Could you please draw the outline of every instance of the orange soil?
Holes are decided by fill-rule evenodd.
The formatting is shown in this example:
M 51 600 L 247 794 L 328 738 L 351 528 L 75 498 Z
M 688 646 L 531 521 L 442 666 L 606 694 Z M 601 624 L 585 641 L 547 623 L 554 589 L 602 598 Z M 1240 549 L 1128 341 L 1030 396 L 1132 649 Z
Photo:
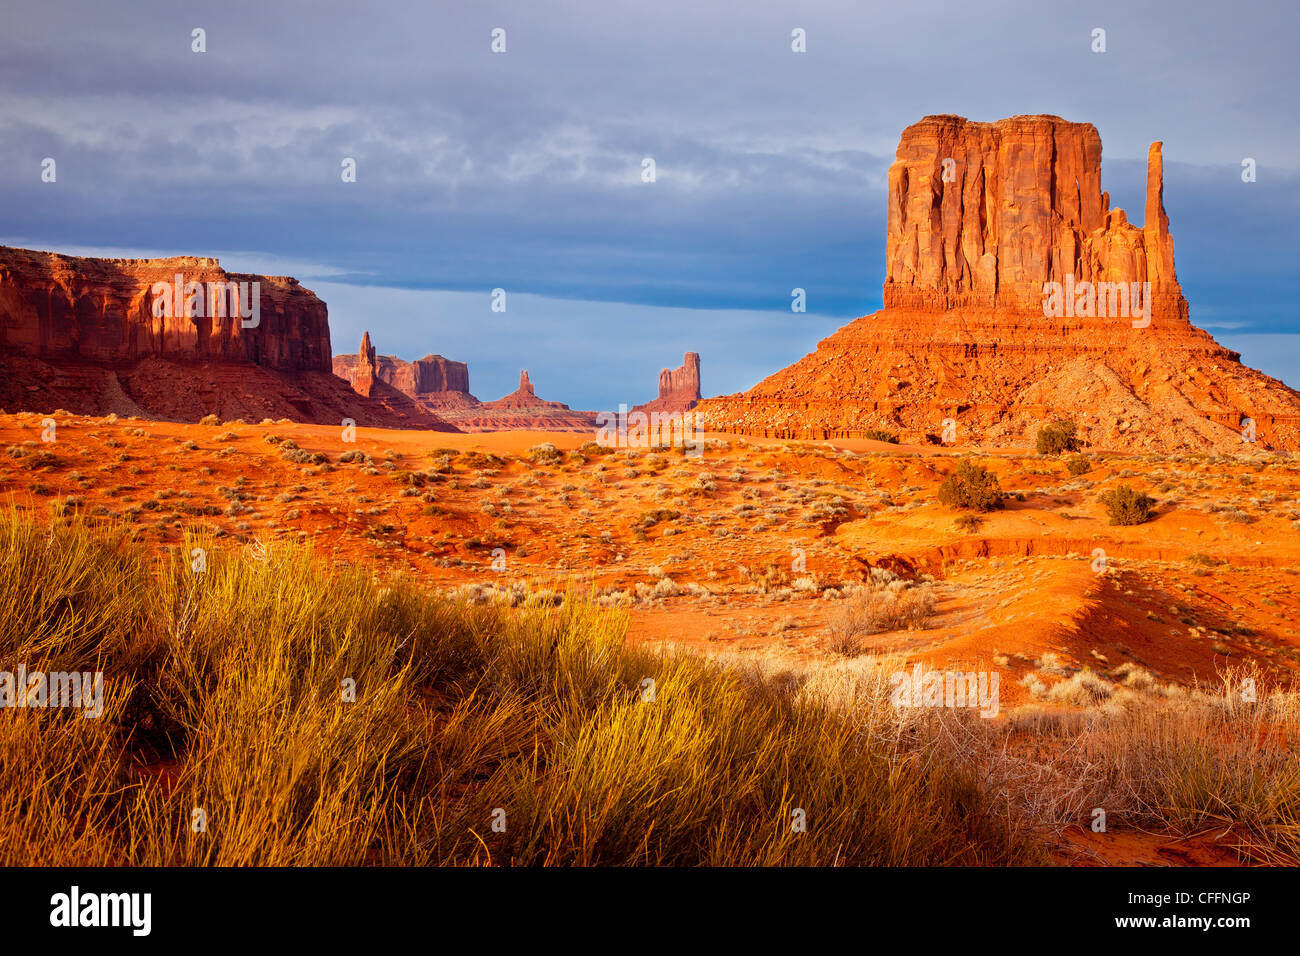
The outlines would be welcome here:
M 788 587 L 798 578 L 814 575 L 823 586 L 860 582 L 877 566 L 934 577 L 938 612 L 929 628 L 873 635 L 868 651 L 940 668 L 999 669 L 1003 713 L 1034 700 L 1019 680 L 1049 651 L 1068 666 L 1108 670 L 1130 661 L 1167 683 L 1211 682 L 1228 663 L 1254 662 L 1277 679 L 1289 679 L 1300 667 L 1300 534 L 1300 464 L 1285 457 L 1106 457 L 1077 479 L 1058 460 L 1013 450 L 975 453 L 1014 497 L 972 530 L 959 530 L 954 512 L 936 503 L 936 485 L 966 451 L 853 440 L 794 442 L 723 435 L 698 458 L 640 452 L 534 465 L 524 453 L 544 441 L 563 451 L 578 449 L 591 435 L 547 432 L 445 433 L 359 429 L 352 444 L 334 427 L 293 423 L 201 425 L 57 415 L 56 442 L 42 442 L 42 415 L 0 413 L 0 491 L 17 505 L 43 511 L 66 499 L 86 513 L 127 518 L 157 546 L 178 545 L 187 526 L 203 525 L 235 540 L 304 540 L 330 558 L 418 576 L 439 585 L 529 583 L 626 591 L 632 601 L 629 640 L 801 662 L 825 659 L 826 618 L 840 602 Z M 1158 499 L 1154 520 L 1136 527 L 1111 527 L 1095 495 L 1123 480 Z M 1114 863 L 1145 853 L 1165 862 L 1205 862 L 1110 839 L 1087 833 L 1074 842 Z M 455 449 L 450 471 L 406 496 L 394 475 L 431 468 L 441 449 Z M 290 463 L 268 434 L 329 457 L 329 467 Z M 637 599 L 636 584 L 653 585 L 663 574 L 695 593 Z M 374 474 L 338 458 L 351 450 L 371 456 Z M 1208 504 L 1241 510 L 1246 522 L 1201 510 Z M 679 513 L 646 526 L 642 519 L 657 508 Z M 492 570 L 494 548 L 505 549 L 506 571 Z M 1096 573 L 1097 548 L 1105 552 L 1106 573 Z M 469 461 L 467 451 L 500 456 Z

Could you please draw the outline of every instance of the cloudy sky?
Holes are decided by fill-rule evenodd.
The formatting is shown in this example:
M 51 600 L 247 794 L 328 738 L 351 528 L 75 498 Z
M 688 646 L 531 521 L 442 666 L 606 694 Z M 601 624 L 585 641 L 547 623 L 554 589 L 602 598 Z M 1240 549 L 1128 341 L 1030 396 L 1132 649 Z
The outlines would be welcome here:
M 689 0 L 530 2 L 245 2 L 0 0 L 0 243 L 94 255 L 217 255 L 228 269 L 297 276 L 328 303 L 335 352 L 352 351 L 367 328 L 380 352 L 412 358 L 433 352 L 470 363 L 472 391 L 487 400 L 513 389 L 526 366 L 542 396 L 588 409 L 651 398 L 659 369 L 700 351 L 706 395 L 738 391 L 805 354 L 834 329 L 881 306 L 887 174 L 901 129 L 927 114 L 956 113 L 981 121 L 1040 111 L 1097 125 L 1104 145 L 1103 189 L 1141 221 L 1147 144 L 1164 140 L 1165 200 L 1192 319 L 1254 364 L 1300 387 L 1300 320 L 1292 287 L 1300 228 L 1298 10 L 1271 2 L 1092 3 L 1056 10 L 1038 0 L 969 4 Z M 807 314 L 790 312 L 792 288 L 807 289 Z M 1242 158 L 1257 160 L 1258 181 L 1241 182 Z M 507 312 L 491 312 L 491 289 L 506 289 Z M 57 183 L 41 182 L 43 158 L 57 160 Z M 1107 53 L 1091 52 L 1093 28 L 1106 29 Z M 806 30 L 807 53 L 790 51 L 793 28 Z M 357 182 L 341 182 L 343 158 L 356 159 Z M 192 29 L 206 30 L 206 53 L 192 53 Z M 643 158 L 655 159 L 656 182 L 642 182 Z M 491 52 L 495 28 L 505 30 L 505 53 Z

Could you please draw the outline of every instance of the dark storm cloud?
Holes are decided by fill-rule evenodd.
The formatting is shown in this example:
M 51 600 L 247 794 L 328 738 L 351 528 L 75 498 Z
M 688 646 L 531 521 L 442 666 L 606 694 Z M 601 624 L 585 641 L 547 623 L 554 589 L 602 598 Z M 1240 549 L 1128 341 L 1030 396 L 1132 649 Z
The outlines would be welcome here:
M 17 4 L 5 0 L 0 48 L 0 232 L 47 247 L 100 246 L 196 253 L 230 250 L 315 263 L 318 275 L 378 286 L 477 292 L 500 286 L 517 293 L 611 303 L 603 343 L 645 344 L 618 320 L 618 304 L 718 309 L 709 338 L 735 341 L 734 352 L 714 358 L 737 374 L 770 355 L 744 334 L 743 310 L 787 312 L 792 287 L 808 289 L 809 309 L 835 324 L 878 307 L 883 276 L 885 176 L 901 128 L 928 113 L 952 112 L 987 120 L 1018 113 L 1049 112 L 1098 125 L 1105 147 L 1103 185 L 1136 222 L 1142 219 L 1146 146 L 1165 141 L 1166 195 L 1181 278 L 1197 313 L 1260 333 L 1297 331 L 1293 290 L 1299 137 L 1289 107 L 1300 87 L 1293 50 L 1298 14 L 1263 4 L 1097 4 L 1077 13 L 1031 2 L 969 5 L 824 3 L 249 3 Z M 573 347 L 552 361 L 581 369 L 598 358 L 584 343 L 592 336 L 557 310 L 546 319 Z M 380 340 L 406 338 L 400 313 L 361 317 Z M 1258 159 L 1259 182 L 1242 184 L 1239 165 L 1245 155 Z M 44 156 L 58 159 L 58 184 L 38 182 Z M 358 183 L 339 182 L 343 156 L 357 158 Z M 807 29 L 808 53 L 790 53 L 790 29 Z M 1108 53 L 1089 52 L 1090 30 L 1106 28 Z M 488 51 L 493 27 L 507 29 L 507 54 Z M 189 52 L 193 27 L 207 30 L 208 53 Z M 657 161 L 658 182 L 640 182 L 641 159 Z M 436 326 L 419 352 L 439 350 Z M 442 323 L 474 322 L 472 315 L 447 314 Z

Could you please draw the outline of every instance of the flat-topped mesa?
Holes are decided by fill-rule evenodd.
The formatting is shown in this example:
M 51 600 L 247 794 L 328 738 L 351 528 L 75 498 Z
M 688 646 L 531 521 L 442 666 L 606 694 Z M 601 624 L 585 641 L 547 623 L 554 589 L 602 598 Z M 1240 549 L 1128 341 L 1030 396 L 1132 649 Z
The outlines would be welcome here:
M 374 351 L 367 335 L 353 363 L 367 375 L 362 389 L 350 389 L 334 375 L 326 304 L 290 277 L 227 273 L 215 258 L 186 256 L 154 259 L 102 259 L 0 247 L 0 408 L 48 412 L 59 407 L 89 416 L 111 413 L 194 423 L 210 413 L 225 419 L 277 419 L 336 424 L 349 418 L 361 426 L 456 430 L 445 421 L 374 380 Z
M 686 352 L 682 366 L 675 369 L 662 369 L 659 375 L 658 397 L 650 402 L 633 407 L 633 411 L 685 412 L 693 409 L 701 399 L 700 382 L 700 355 L 694 352 Z
M 468 367 L 466 363 L 449 360 L 440 355 L 430 355 L 416 360 L 408 365 L 411 378 L 410 385 L 411 391 L 417 395 L 446 392 L 454 392 L 469 393 L 469 378 Z M 405 391 L 405 381 L 395 380 L 391 383 Z
M 280 371 L 330 371 L 332 363 L 326 305 L 294 278 L 227 273 L 215 258 L 103 259 L 0 247 L 0 347 L 31 358 L 119 366 L 153 358 L 177 362 L 238 361 Z M 202 314 L 190 316 L 181 301 L 158 311 L 154 286 L 174 288 L 179 280 L 182 291 L 191 283 L 202 283 Z M 241 293 L 226 297 L 223 290 L 246 282 L 249 293 L 257 282 L 257 320 L 244 319 L 233 304 Z M 222 315 L 214 315 L 213 289 L 222 289 Z
M 926 310 L 972 307 L 1041 313 L 1046 282 L 1110 282 L 1127 284 L 1150 282 L 1154 318 L 1187 320 L 1187 306 L 1174 270 L 1172 241 L 1164 208 L 1161 143 L 1154 143 L 1149 151 L 1145 226 L 1140 228 L 1128 222 L 1123 210 L 1109 208 L 1109 195 L 1100 189 L 1101 140 L 1095 126 L 1046 115 L 1019 116 L 990 123 L 972 122 L 954 115 L 929 116 L 903 130 L 895 162 L 890 166 L 884 307 Z

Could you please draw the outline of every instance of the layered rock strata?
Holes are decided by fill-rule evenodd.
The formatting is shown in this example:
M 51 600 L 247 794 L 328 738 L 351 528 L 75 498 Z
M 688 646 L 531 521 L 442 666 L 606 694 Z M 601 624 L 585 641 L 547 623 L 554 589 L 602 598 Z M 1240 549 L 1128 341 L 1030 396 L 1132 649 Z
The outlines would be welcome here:
M 1149 149 L 1145 224 L 1136 227 L 1100 188 L 1101 143 L 1095 127 L 1050 116 L 1026 116 L 980 124 L 956 116 L 931 116 L 904 130 L 889 178 L 884 309 L 854 321 L 819 343 L 816 351 L 743 393 L 704 401 L 696 409 L 701 428 L 780 437 L 862 437 L 876 428 L 898 433 L 906 442 L 942 441 L 946 429 L 958 444 L 1025 445 L 1051 419 L 1070 418 L 1093 447 L 1167 452 L 1242 449 L 1244 433 L 1264 447 L 1300 449 L 1300 393 L 1240 362 L 1240 357 L 1191 324 L 1174 266 L 1173 242 L 1163 201 L 1163 156 L 1160 142 Z
M 8 410 L 50 411 L 59 408 L 83 414 L 119 414 L 188 422 L 213 413 L 225 419 L 289 418 L 305 422 L 336 423 L 347 417 L 364 426 L 449 428 L 442 420 L 409 402 L 368 401 L 333 376 L 326 304 L 290 277 L 227 273 L 215 258 L 101 259 L 0 247 L 0 406 Z
M 701 399 L 700 372 L 700 355 L 694 352 L 686 352 L 682 366 L 675 369 L 663 369 L 659 376 L 658 396 L 652 401 L 634 407 L 633 411 L 656 412 L 685 412 L 694 408 Z

